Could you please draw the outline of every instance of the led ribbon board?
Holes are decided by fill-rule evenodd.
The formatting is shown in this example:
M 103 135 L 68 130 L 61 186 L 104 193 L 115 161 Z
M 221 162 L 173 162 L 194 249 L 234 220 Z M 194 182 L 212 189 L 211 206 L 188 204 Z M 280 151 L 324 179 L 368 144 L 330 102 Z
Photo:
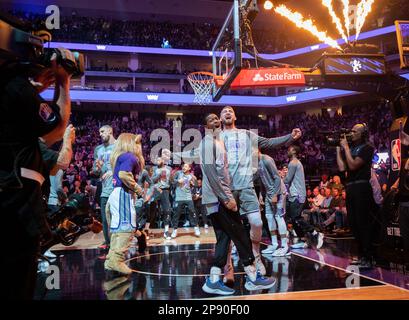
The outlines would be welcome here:
M 319 65 L 323 74 L 328 75 L 351 75 L 358 76 L 356 75 L 372 76 L 370 75 L 376 76 L 385 75 L 386 72 L 385 59 L 384 55 L 380 55 L 372 54 L 374 55 L 356 54 L 326 54 L 320 59 Z
M 289 68 L 261 68 L 259 69 L 242 69 L 238 75 L 234 80 L 230 86 L 233 89 L 237 89 L 249 87 L 260 87 L 283 86 L 305 86 L 305 77 L 303 73 L 297 70 Z

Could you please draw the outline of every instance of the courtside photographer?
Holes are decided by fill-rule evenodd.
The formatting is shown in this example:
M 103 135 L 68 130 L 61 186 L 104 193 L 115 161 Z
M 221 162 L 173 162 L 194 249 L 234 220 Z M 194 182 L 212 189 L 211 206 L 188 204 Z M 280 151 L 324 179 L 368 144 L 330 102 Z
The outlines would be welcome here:
M 346 185 L 346 204 L 349 223 L 354 236 L 357 241 L 359 258 L 353 263 L 364 269 L 373 267 L 375 251 L 373 246 L 374 240 L 374 226 L 376 221 L 375 212 L 375 205 L 372 187 L 370 182 L 371 176 L 371 168 L 374 151 L 374 147 L 368 142 L 369 136 L 369 131 L 366 124 L 356 124 L 349 133 L 343 133 L 336 148 L 337 152 L 337 162 L 339 170 L 346 173 L 347 182 Z
M 12 270 L 12 276 L 6 277 L 2 284 L 2 294 L 8 299 L 32 299 L 36 280 L 37 264 L 37 256 L 41 239 L 48 237 L 50 232 L 46 220 L 46 206 L 42 199 L 41 187 L 45 179 L 44 164 L 39 145 L 40 136 L 48 146 L 62 139 L 69 120 L 71 105 L 69 90 L 71 75 L 82 73 L 81 57 L 65 49 L 53 49 L 43 50 L 44 36 L 50 40 L 50 33 L 34 31 L 12 17 L 1 15 L 0 20 L 0 110 L 1 114 L 0 127 L 0 207 L 3 229 L 1 236 L 3 246 L 2 261 L 3 275 Z M 55 86 L 53 102 L 46 102 L 39 94 L 54 84 Z

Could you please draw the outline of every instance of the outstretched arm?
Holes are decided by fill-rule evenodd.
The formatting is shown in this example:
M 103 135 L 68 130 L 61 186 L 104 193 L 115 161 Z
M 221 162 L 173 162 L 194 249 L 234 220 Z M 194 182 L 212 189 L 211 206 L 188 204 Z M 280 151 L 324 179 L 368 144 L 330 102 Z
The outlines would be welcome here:
M 296 128 L 298 129 L 293 129 L 292 133 L 290 134 L 279 137 L 273 138 L 267 138 L 258 136 L 253 133 L 255 137 L 253 135 L 252 139 L 256 138 L 257 139 L 258 147 L 263 150 L 270 150 L 276 148 L 278 148 L 285 145 L 289 145 L 300 138 L 302 134 L 300 129 Z

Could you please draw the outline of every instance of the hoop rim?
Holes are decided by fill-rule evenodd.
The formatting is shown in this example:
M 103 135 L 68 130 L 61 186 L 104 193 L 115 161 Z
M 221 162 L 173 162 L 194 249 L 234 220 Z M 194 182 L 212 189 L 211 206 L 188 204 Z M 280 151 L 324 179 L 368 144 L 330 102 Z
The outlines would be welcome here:
M 222 80 L 223 78 L 223 77 L 207 71 L 194 71 L 196 72 L 192 72 L 187 75 L 187 79 L 190 81 L 199 83 L 201 82 L 205 82 L 217 80 Z M 212 77 L 209 79 L 194 79 L 193 76 L 196 75 L 200 75 L 198 74 Z

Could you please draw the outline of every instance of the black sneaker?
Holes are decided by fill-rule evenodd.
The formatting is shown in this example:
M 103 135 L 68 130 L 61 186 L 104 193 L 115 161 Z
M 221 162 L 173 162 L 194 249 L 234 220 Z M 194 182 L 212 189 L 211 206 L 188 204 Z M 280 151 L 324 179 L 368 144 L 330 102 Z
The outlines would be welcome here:
M 320 232 L 315 231 L 315 234 L 311 233 L 307 234 L 306 236 L 307 242 L 309 246 L 318 250 L 319 249 L 322 247 L 324 238 L 324 234 Z

